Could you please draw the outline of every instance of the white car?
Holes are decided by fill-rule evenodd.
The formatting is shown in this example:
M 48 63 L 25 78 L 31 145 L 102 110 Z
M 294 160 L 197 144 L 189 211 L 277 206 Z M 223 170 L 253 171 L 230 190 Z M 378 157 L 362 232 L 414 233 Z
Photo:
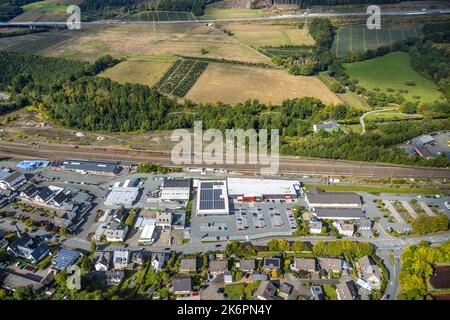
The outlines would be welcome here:
M 447 209 L 450 210 L 450 205 L 448 201 L 447 200 L 444 204 Z

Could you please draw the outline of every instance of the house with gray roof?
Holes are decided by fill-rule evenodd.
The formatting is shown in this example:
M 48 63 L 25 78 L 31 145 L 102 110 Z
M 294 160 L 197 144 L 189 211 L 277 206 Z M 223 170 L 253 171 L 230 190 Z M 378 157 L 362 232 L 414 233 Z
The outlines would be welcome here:
M 190 294 L 192 291 L 192 281 L 190 277 L 185 277 L 187 278 L 173 278 L 172 281 L 172 292 L 175 294 Z
M 255 259 L 241 259 L 239 262 L 239 269 L 244 272 L 252 272 L 255 270 L 256 266 Z
M 159 252 L 152 252 L 150 259 L 150 263 L 153 269 L 157 271 L 162 269 L 163 268 L 165 263 L 166 257 L 165 253 Z
M 320 130 L 324 130 L 328 132 L 334 132 L 339 130 L 339 124 L 335 121 L 329 121 L 319 124 L 314 124 L 313 126 L 313 130 L 314 132 L 318 132 Z
M 274 271 L 278 271 L 280 270 L 281 262 L 280 258 L 272 257 L 264 257 L 263 260 L 263 264 L 262 271 L 268 273 Z
M 93 255 L 93 261 L 96 271 L 108 271 L 111 267 L 112 254 L 108 251 L 95 251 Z
M 254 298 L 255 297 L 259 300 L 282 300 L 282 298 L 276 295 L 277 289 L 276 285 L 271 281 L 262 281 L 259 285 L 254 294 Z
M 228 267 L 228 260 L 214 260 L 209 263 L 209 272 L 214 275 L 218 275 L 223 274 L 229 270 Z
M 293 264 L 291 264 L 291 269 L 297 272 L 300 271 L 312 272 L 316 272 L 317 271 L 316 260 L 315 258 L 311 258 L 296 257 L 294 260 Z
M 355 282 L 352 280 L 348 281 L 342 281 L 338 284 L 336 286 L 336 291 L 338 300 L 357 300 L 358 298 L 358 294 Z
M 343 267 L 343 260 L 340 258 L 329 258 L 321 257 L 319 258 L 318 259 L 320 269 L 329 272 L 333 272 L 337 273 L 342 271 Z
M 382 278 L 381 274 L 381 270 L 374 262 L 371 257 L 367 256 L 364 256 L 358 260 L 359 267 L 361 275 L 364 280 L 368 282 L 375 288 L 379 288 L 381 285 Z
M 181 258 L 180 261 L 180 266 L 179 271 L 183 273 L 195 272 L 197 269 L 197 259 L 195 258 Z
M 7 175 L 0 180 L 0 188 L 6 190 L 17 190 L 22 184 L 26 183 L 27 179 L 25 174 L 19 171 L 15 171 Z

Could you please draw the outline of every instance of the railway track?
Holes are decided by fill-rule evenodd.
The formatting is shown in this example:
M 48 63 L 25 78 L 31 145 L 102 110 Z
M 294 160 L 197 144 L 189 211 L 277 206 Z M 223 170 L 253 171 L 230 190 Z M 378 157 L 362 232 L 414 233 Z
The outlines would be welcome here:
M 315 175 L 340 176 L 391 178 L 450 178 L 450 170 L 443 168 L 411 167 L 398 165 L 323 159 L 280 156 L 279 173 L 287 175 Z M 71 147 L 66 145 L 52 144 L 44 144 L 36 145 L 13 143 L 0 143 L 0 155 L 21 159 L 26 158 L 40 158 L 52 161 L 71 158 L 98 161 L 120 161 L 126 163 L 135 164 L 141 162 L 153 162 L 172 167 L 182 167 L 173 163 L 170 156 L 170 152 L 145 150 L 126 149 L 102 147 L 84 146 Z M 260 174 L 261 165 L 244 164 L 222 165 L 201 165 L 202 167 L 221 168 L 249 173 Z M 191 164 L 183 167 L 198 167 L 198 165 Z

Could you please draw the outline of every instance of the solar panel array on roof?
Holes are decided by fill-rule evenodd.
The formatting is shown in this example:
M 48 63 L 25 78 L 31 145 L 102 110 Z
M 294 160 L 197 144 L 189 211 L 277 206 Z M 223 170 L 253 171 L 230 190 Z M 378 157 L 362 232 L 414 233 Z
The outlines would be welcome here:
M 199 205 L 200 210 L 208 210 L 225 209 L 225 198 L 222 193 L 222 189 L 215 189 L 214 186 L 222 186 L 224 182 L 202 182 L 200 190 L 200 207 Z
M 80 255 L 80 253 L 74 250 L 63 248 L 58 253 L 53 260 L 53 264 L 52 268 L 56 270 L 62 271 L 64 270 L 71 265 L 77 260 Z

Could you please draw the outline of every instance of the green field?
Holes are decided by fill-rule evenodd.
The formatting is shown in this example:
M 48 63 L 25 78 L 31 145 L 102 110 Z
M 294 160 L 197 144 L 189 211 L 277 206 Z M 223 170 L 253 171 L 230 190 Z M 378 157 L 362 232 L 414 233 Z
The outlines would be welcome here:
M 440 98 L 440 94 L 437 85 L 430 80 L 425 78 L 411 68 L 409 54 L 402 52 L 394 52 L 381 57 L 359 62 L 343 65 L 351 79 L 358 79 L 360 85 L 370 90 L 377 87 L 384 91 L 390 87 L 396 91 L 401 90 L 406 90 L 409 92 L 401 94 L 409 101 L 422 101 L 431 102 Z M 416 84 L 413 86 L 408 86 L 404 83 L 408 81 L 412 81 Z
M 23 10 L 28 12 L 45 13 L 65 13 L 69 4 L 59 3 L 56 2 L 52 3 L 45 1 L 38 1 L 40 2 L 35 2 L 22 6 Z
M 274 47 L 268 46 L 259 48 L 259 51 L 268 56 L 269 57 L 277 56 L 282 57 L 286 57 L 298 55 L 303 52 L 310 53 L 312 52 L 312 48 L 310 49 L 303 46 L 296 46 L 292 45 L 294 46 L 284 46 Z
M 370 30 L 365 26 L 346 26 L 337 30 L 331 50 L 337 57 L 342 57 L 346 56 L 348 52 L 363 52 L 371 49 L 375 49 L 381 46 L 387 45 L 395 42 L 420 35 L 422 32 L 420 28 L 397 29 L 389 28 L 385 28 L 378 30 Z
M 208 8 L 206 8 L 203 15 L 199 18 L 204 20 L 213 19 L 225 19 L 242 18 L 262 17 L 264 14 L 262 10 L 252 9 L 230 8 L 231 9 Z
M 404 187 L 406 188 L 393 187 L 363 186 L 341 185 L 307 185 L 308 188 L 312 188 L 314 187 L 322 189 L 326 191 L 331 191 L 354 192 L 365 192 L 375 194 L 385 193 L 404 194 L 434 195 L 442 192 L 441 190 L 432 188 L 412 188 Z
M 367 115 L 365 118 L 366 121 L 381 121 L 400 120 L 423 119 L 423 116 L 415 114 L 407 114 L 399 112 L 379 112 L 381 113 L 371 114 Z
M 143 21 L 147 22 L 156 21 L 154 22 L 161 21 L 186 21 L 195 19 L 192 13 L 188 12 L 184 12 L 162 11 L 145 11 L 139 13 L 133 14 L 126 17 L 125 20 L 129 22 L 138 22 Z

